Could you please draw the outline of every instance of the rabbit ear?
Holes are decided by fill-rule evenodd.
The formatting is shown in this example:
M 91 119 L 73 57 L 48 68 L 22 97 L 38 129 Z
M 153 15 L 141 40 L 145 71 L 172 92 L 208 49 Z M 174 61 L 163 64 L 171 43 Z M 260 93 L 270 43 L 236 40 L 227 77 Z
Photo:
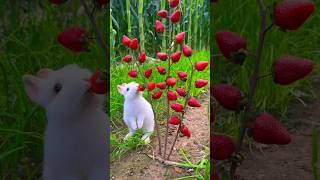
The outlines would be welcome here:
M 39 104 L 40 100 L 40 80 L 39 78 L 32 75 L 24 75 L 23 77 L 23 81 L 25 89 L 27 94 L 31 100 L 32 101 Z
M 42 79 L 47 79 L 48 78 L 50 74 L 53 70 L 46 68 L 44 69 L 42 69 L 38 71 L 37 76 L 38 77 Z
M 124 86 L 123 84 L 121 85 L 117 85 L 118 92 L 121 94 L 123 94 L 122 90 Z

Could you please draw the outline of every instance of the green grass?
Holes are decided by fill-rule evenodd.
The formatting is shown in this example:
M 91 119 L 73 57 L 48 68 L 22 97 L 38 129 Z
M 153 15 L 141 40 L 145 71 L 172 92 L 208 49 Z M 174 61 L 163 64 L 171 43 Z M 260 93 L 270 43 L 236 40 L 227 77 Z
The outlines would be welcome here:
M 10 1 L 10 3 L 2 3 L 0 16 L 1 20 L 2 34 L 0 44 L 1 48 L 0 57 L 0 163 L 0 177 L 4 179 L 36 179 L 40 177 L 42 170 L 43 148 L 43 133 L 46 122 L 43 109 L 31 103 L 24 90 L 22 82 L 22 76 L 27 73 L 35 74 L 41 68 L 49 67 L 53 69 L 62 68 L 65 64 L 76 63 L 93 71 L 100 67 L 105 67 L 103 53 L 97 45 L 93 43 L 90 48 L 90 52 L 78 54 L 75 54 L 65 49 L 58 44 L 56 38 L 58 33 L 66 27 L 73 25 L 83 25 L 91 35 L 93 31 L 86 16 L 78 16 L 79 3 L 70 1 L 70 5 L 63 5 L 59 7 L 51 6 L 45 1 L 42 8 L 36 3 L 26 3 L 26 10 L 24 13 L 19 6 L 13 6 L 13 4 L 18 4 L 20 1 Z M 106 23 L 103 19 L 104 15 L 101 11 L 97 13 L 98 17 L 98 22 L 101 27 Z
M 282 55 L 290 54 L 300 57 L 311 59 L 318 65 L 320 61 L 320 35 L 319 26 L 320 14 L 318 10 L 298 31 L 284 32 L 275 27 L 267 34 L 266 39 L 265 47 L 263 52 L 261 70 L 261 75 L 270 74 L 272 64 L 276 59 Z M 260 26 L 260 19 L 258 7 L 255 1 L 247 0 L 241 1 L 225 0 L 218 3 L 212 10 L 213 12 L 211 17 L 213 30 L 213 34 L 219 31 L 225 30 L 237 32 L 248 40 L 248 50 L 254 54 L 256 50 Z M 273 83 L 272 77 L 262 79 L 259 83 L 255 101 L 256 107 L 258 111 L 270 111 L 283 118 L 287 124 L 291 123 L 287 120 L 286 113 L 291 100 L 295 98 L 306 98 L 312 96 L 312 80 L 319 75 L 319 65 L 317 66 L 311 77 L 290 86 L 279 86 Z M 241 88 L 245 95 L 248 92 L 250 77 L 253 71 L 254 61 L 253 57 L 248 57 L 243 66 L 240 66 L 229 63 L 222 58 L 215 59 L 215 68 L 213 74 L 216 74 L 213 79 L 214 83 L 227 82 L 232 83 Z M 223 127 L 216 126 L 218 131 L 231 131 L 232 135 L 238 124 L 233 121 Z M 274 1 L 270 0 L 266 0 L 267 6 L 270 11 Z M 219 53 L 215 41 L 212 47 L 215 55 Z M 231 129 L 233 130 L 225 130 L 228 125 Z M 319 8 L 320 3 L 316 2 Z
M 124 148 L 126 152 L 137 147 L 132 145 L 132 142 L 122 142 L 121 137 L 122 139 L 127 132 L 127 129 L 124 124 L 122 119 L 123 111 L 123 104 L 124 100 L 123 96 L 119 93 L 117 89 L 117 85 L 124 83 L 128 83 L 134 81 L 139 83 L 143 83 L 143 78 L 139 77 L 135 79 L 130 78 L 127 74 L 129 70 L 133 69 L 133 65 L 129 65 L 125 64 L 119 62 L 119 63 L 111 68 L 110 100 L 111 127 L 112 132 L 111 136 L 115 138 L 111 142 L 111 157 L 118 157 L 117 154 L 123 154 L 116 151 L 122 152 Z M 148 82 L 152 81 L 157 83 L 165 81 L 166 75 L 160 75 L 157 71 L 156 66 L 159 65 L 167 67 L 167 62 L 161 62 L 159 63 L 147 63 L 142 67 L 142 71 L 143 71 L 151 67 L 153 68 L 153 73 Z M 172 65 L 172 76 L 178 79 L 176 72 L 180 70 L 187 72 L 192 71 L 188 60 L 183 56 L 179 63 Z M 167 96 L 163 95 L 160 100 L 154 101 L 153 105 L 154 105 L 153 109 L 155 110 L 156 116 L 161 125 L 165 120 L 158 117 L 163 117 L 164 107 L 164 103 L 163 99 Z M 210 54 L 207 50 L 203 52 L 197 52 L 193 54 L 192 59 L 193 64 L 198 61 L 209 61 Z M 197 79 L 205 79 L 209 80 L 210 72 L 208 67 L 206 71 L 200 72 L 196 71 L 194 75 L 193 82 Z M 204 89 L 198 89 L 193 86 L 190 93 L 194 96 L 200 95 L 203 92 L 208 90 Z M 177 80 L 177 84 L 176 87 L 185 87 L 186 89 L 187 84 Z M 144 98 L 150 99 L 145 91 Z M 120 147 L 118 146 L 119 142 L 126 143 Z M 136 146 L 141 146 L 138 142 Z

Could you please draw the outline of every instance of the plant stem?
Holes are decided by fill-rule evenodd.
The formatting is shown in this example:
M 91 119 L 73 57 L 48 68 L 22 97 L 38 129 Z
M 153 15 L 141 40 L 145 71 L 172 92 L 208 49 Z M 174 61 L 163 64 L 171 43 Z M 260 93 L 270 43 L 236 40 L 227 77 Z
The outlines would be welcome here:
M 185 99 L 184 110 L 181 115 L 181 121 L 184 119 L 184 114 L 185 116 L 187 106 L 187 102 L 188 102 L 190 98 L 190 94 L 192 82 L 194 71 L 194 67 L 190 58 L 190 56 L 188 59 L 191 65 L 192 69 L 190 78 L 188 83 L 188 87 L 187 94 Z M 167 160 L 169 160 L 178 137 L 179 132 L 182 124 L 182 122 L 180 122 L 180 123 L 176 132 L 176 135 L 172 145 L 170 149 L 169 156 L 168 154 Z
M 252 114 L 254 103 L 254 98 L 256 91 L 259 79 L 260 71 L 261 59 L 264 46 L 265 38 L 267 32 L 271 29 L 272 25 L 268 27 L 267 26 L 267 11 L 265 5 L 264 0 L 257 0 L 259 7 L 261 19 L 261 28 L 259 36 L 258 47 L 256 51 L 255 65 L 253 74 L 251 77 L 250 87 L 248 95 L 248 102 L 246 106 L 241 124 L 239 138 L 237 144 L 237 151 L 238 153 L 241 149 L 247 126 L 250 119 L 250 115 Z M 237 166 L 237 162 L 232 162 L 231 168 L 230 171 L 230 175 L 231 179 L 233 179 L 236 171 Z
M 169 130 L 169 126 L 170 110 L 170 102 L 168 98 L 167 101 L 167 120 L 166 127 L 165 142 L 163 158 L 165 158 L 167 150 L 167 145 Z M 169 39 L 168 44 L 169 42 L 169 47 L 171 46 L 172 40 L 172 30 L 173 28 L 172 23 L 169 19 Z M 169 77 L 170 79 L 171 62 L 170 58 L 168 58 L 168 69 L 166 81 Z M 166 93 L 170 90 L 170 86 L 167 85 L 166 92 Z M 169 11 L 169 17 L 171 16 L 172 12 L 171 8 Z M 169 54 L 170 56 L 172 49 L 172 48 L 170 48 Z
M 139 0 L 139 5 L 138 3 L 139 11 L 138 9 L 139 25 L 139 29 L 140 39 L 140 43 L 141 51 L 145 51 L 145 41 L 144 30 L 144 26 L 143 22 L 144 22 L 143 14 L 143 10 L 144 2 L 143 0 Z
M 131 20 L 130 7 L 131 5 L 130 0 L 126 0 L 126 13 L 127 17 L 128 29 L 128 35 L 130 38 L 132 30 L 131 25 Z

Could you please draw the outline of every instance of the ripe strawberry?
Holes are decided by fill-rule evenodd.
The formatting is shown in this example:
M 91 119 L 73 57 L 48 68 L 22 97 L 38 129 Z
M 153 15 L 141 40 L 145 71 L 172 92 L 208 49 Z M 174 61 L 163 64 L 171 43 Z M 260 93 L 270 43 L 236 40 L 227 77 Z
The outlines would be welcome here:
M 147 57 L 145 51 L 141 52 L 139 56 L 138 61 L 142 64 L 145 62 Z
M 166 87 L 166 83 L 164 82 L 160 82 L 156 85 L 157 87 L 158 88 L 162 90 L 164 90 Z
M 180 128 L 180 131 L 183 135 L 188 137 L 189 139 L 191 137 L 191 133 L 188 128 L 184 125 L 183 124 Z
M 176 91 L 180 96 L 185 97 L 186 96 L 186 92 L 185 92 L 184 88 L 177 88 Z
M 179 22 L 181 18 L 182 12 L 180 10 L 176 10 L 172 15 L 171 18 L 170 18 L 173 23 Z
M 98 70 L 91 76 L 90 80 L 91 88 L 91 92 L 98 94 L 106 94 L 107 90 L 108 83 L 105 81 L 101 80 L 102 72 Z
M 152 70 L 153 72 L 152 68 L 150 68 L 146 70 L 145 73 L 145 77 L 148 78 L 152 75 Z
M 153 91 L 154 90 L 156 86 L 155 82 L 149 82 L 147 88 L 149 91 Z
M 171 8 L 174 8 L 178 6 L 180 2 L 180 0 L 168 0 L 169 4 Z
M 142 92 L 143 90 L 144 92 L 145 88 L 143 85 L 139 84 L 137 90 Z
M 172 58 L 173 63 L 175 63 L 179 62 L 182 54 L 179 50 L 178 52 L 176 52 L 171 55 L 171 60 Z
M 189 45 L 184 45 L 183 48 L 183 52 L 184 56 L 188 57 L 192 56 L 192 51 L 191 47 L 187 46 Z
M 168 12 L 165 10 L 159 10 L 161 11 L 157 11 L 159 12 L 157 13 L 159 17 L 164 18 L 166 18 L 164 19 L 168 18 Z
M 283 0 L 276 5 L 274 11 L 274 24 L 278 26 L 284 30 L 295 30 L 297 29 L 304 24 L 304 23 L 311 15 L 315 10 L 316 9 L 315 4 L 313 1 L 309 0 Z
M 196 99 L 197 98 L 191 97 L 188 102 L 188 105 L 191 107 L 201 107 L 201 106 L 200 102 Z
M 298 80 L 302 79 L 313 71 L 314 67 L 314 63 L 312 61 L 305 59 L 297 57 L 291 56 L 283 56 L 278 59 L 273 65 L 273 79 L 275 83 L 282 85 L 288 85 Z
M 160 91 L 156 91 L 152 96 L 152 98 L 158 100 L 156 99 L 160 99 L 163 93 Z
M 134 50 L 138 49 L 139 45 L 138 39 L 136 38 L 135 38 L 131 41 L 130 46 L 130 47 L 133 51 Z
M 174 111 L 178 112 L 182 112 L 184 109 L 184 108 L 181 104 L 175 103 L 177 104 L 171 104 L 170 106 Z
M 58 39 L 57 37 L 59 43 L 66 48 L 71 50 L 75 52 L 80 52 L 89 50 L 88 49 L 88 40 L 86 34 L 86 30 L 82 27 L 71 27 L 66 29 L 58 35 Z
M 131 43 L 132 40 L 125 35 L 123 35 L 122 42 L 123 45 L 129 47 Z
M 163 75 L 166 74 L 166 69 L 165 68 L 161 66 L 157 66 L 157 71 L 158 69 L 159 74 Z
M 175 125 L 179 125 L 180 123 L 180 118 L 177 116 L 172 116 L 169 120 L 169 124 Z
M 163 61 L 167 61 L 165 60 L 169 57 L 168 56 L 166 53 L 162 52 L 158 52 L 157 55 L 158 58 Z
M 177 34 L 175 38 L 176 38 L 176 43 L 179 44 L 183 43 L 185 36 L 185 32 L 180 32 L 182 33 Z
M 173 87 L 176 83 L 176 79 L 172 77 L 168 78 L 166 82 L 168 85 Z
M 156 31 L 157 33 L 164 32 L 165 28 L 162 22 L 158 20 L 156 20 Z
M 218 46 L 221 52 L 224 56 L 225 58 L 230 59 L 234 56 L 234 54 L 238 53 L 241 51 L 246 50 L 247 46 L 247 42 L 246 39 L 245 39 L 238 34 L 233 32 L 225 31 L 221 31 L 216 33 L 215 38 Z M 244 59 L 241 61 L 238 63 L 242 64 Z
M 275 144 L 282 145 L 289 144 L 291 141 L 290 135 L 287 131 L 278 120 L 271 115 L 267 113 L 263 113 L 256 118 L 253 129 L 252 135 L 254 140 L 260 143 L 267 144 Z
M 207 85 L 208 84 L 208 80 L 199 79 L 195 81 L 195 84 L 196 88 L 201 88 Z
M 211 135 L 210 154 L 211 158 L 215 160 L 225 160 L 229 158 L 235 152 L 236 148 L 234 143 L 232 139 L 229 137 L 225 135 L 221 135 L 213 134 L 215 135 Z
M 122 61 L 123 59 L 123 62 L 130 63 L 132 59 L 132 56 L 130 55 L 125 55 L 127 56 L 123 57 Z
M 238 110 L 242 98 L 240 89 L 236 87 L 230 85 L 224 84 L 217 84 L 212 87 L 212 94 L 220 105 L 226 109 L 231 110 Z
M 173 101 L 177 100 L 177 98 L 176 94 L 172 91 L 168 91 L 167 96 L 167 97 L 169 101 Z
M 49 0 L 49 1 L 51 4 L 60 5 L 67 1 L 68 0 Z
M 198 71 L 202 71 L 205 70 L 209 63 L 206 61 L 200 61 L 196 63 L 196 68 Z
M 187 73 L 186 72 L 178 71 L 177 73 L 180 80 L 185 82 L 187 79 Z
M 132 78 L 136 78 L 138 75 L 137 69 L 136 71 L 135 69 L 130 71 L 129 70 L 128 75 Z

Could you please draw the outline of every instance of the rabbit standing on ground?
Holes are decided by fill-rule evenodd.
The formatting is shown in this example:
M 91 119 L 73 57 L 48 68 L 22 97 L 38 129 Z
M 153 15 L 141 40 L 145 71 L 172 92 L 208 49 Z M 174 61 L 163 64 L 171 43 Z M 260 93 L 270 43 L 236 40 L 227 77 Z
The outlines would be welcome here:
M 154 115 L 153 110 L 150 103 L 143 97 L 143 93 L 138 89 L 139 84 L 135 83 L 136 82 L 132 82 L 128 84 L 126 84 L 118 85 L 118 89 L 119 93 L 123 95 L 125 99 L 124 104 L 124 121 L 127 126 L 129 130 L 129 133 L 125 136 L 125 140 L 132 136 L 135 132 L 138 129 L 142 128 L 144 133 L 143 137 L 141 138 L 146 142 L 144 143 L 149 143 L 150 141 L 150 137 L 154 130 Z
M 48 69 L 41 69 L 36 76 L 28 75 L 23 75 L 23 81 L 27 94 L 32 101 L 42 106 L 46 110 L 47 126 L 45 131 L 44 154 L 44 170 L 43 174 L 44 180 L 103 180 L 107 179 L 107 146 L 106 141 L 107 135 L 106 131 L 107 125 L 107 118 L 103 108 L 104 97 L 100 95 L 94 94 L 89 91 L 91 87 L 89 80 L 92 74 L 87 70 L 83 69 L 76 65 L 68 65 L 60 69 L 55 71 Z

